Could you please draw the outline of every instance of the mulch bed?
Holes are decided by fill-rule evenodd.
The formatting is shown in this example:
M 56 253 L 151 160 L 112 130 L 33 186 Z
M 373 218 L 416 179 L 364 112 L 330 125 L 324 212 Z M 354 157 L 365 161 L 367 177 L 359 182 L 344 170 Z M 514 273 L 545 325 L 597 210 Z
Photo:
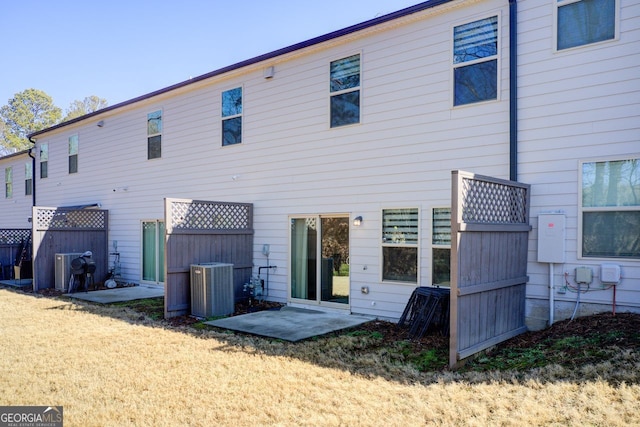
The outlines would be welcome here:
M 515 337 L 508 341 L 510 348 L 522 348 L 545 343 L 551 340 L 557 340 L 569 337 L 580 337 L 587 338 L 595 334 L 602 334 L 611 331 L 616 332 L 611 337 L 611 343 L 627 348 L 640 348 L 640 314 L 630 313 L 616 313 L 607 312 L 590 316 L 580 317 L 570 320 L 566 320 L 555 323 L 552 327 L 539 331 L 525 333 Z

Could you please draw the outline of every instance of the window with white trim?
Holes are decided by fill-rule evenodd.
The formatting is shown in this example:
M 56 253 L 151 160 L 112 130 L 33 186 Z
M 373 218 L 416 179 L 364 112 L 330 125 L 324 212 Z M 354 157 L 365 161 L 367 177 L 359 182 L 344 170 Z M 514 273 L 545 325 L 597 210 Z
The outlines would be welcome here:
M 40 154 L 40 178 L 43 179 L 48 177 L 48 152 L 49 152 L 47 143 L 44 143 L 40 145 L 39 156 Z
M 158 110 L 147 114 L 147 142 L 148 160 L 161 158 L 162 132 L 162 110 Z
M 557 50 L 561 50 L 612 39 L 616 38 L 616 20 L 617 0 L 557 0 L 556 7 L 556 15 Z
M 432 213 L 432 284 L 440 286 L 450 286 L 450 267 L 451 245 L 451 210 L 449 206 L 445 208 L 433 208 Z
M 79 142 L 78 135 L 73 135 L 68 138 L 68 173 L 73 174 L 78 172 L 78 158 Z
M 581 257 L 640 259 L 640 179 L 640 157 L 620 160 L 592 161 L 581 163 L 581 201 L 580 208 L 581 242 Z
M 454 27 L 453 34 L 453 78 L 454 106 L 458 106 L 473 103 L 497 99 L 498 63 L 498 17 L 494 16 Z
M 418 283 L 418 259 L 419 231 L 419 208 L 402 208 L 400 209 L 383 209 L 382 214 L 382 280 L 412 283 Z
M 243 100 L 242 87 L 239 87 L 222 92 L 222 146 L 238 144 L 242 142 L 242 124 Z
M 25 195 L 28 196 L 33 194 L 33 167 L 31 162 L 26 162 L 25 165 Z
M 355 124 L 360 122 L 360 87 L 361 83 L 360 68 L 360 55 L 356 54 L 348 57 L 331 62 L 330 67 L 330 127 L 337 127 L 346 125 Z
M 5 168 L 5 198 L 9 199 L 12 198 L 13 188 L 13 172 L 12 167 L 9 167 Z

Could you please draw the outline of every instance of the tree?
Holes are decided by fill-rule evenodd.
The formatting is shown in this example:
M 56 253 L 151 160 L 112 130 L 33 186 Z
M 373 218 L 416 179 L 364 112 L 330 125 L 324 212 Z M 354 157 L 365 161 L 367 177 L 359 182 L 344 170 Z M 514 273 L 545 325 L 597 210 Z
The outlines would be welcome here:
M 73 119 L 93 112 L 99 110 L 108 106 L 107 100 L 94 95 L 86 97 L 82 101 L 78 100 L 73 101 L 70 105 L 64 118 L 63 121 L 68 121 Z
M 62 110 L 54 105 L 51 97 L 41 90 L 33 89 L 28 89 L 24 91 L 16 94 L 9 100 L 8 104 L 0 108 L 0 118 L 1 124 L 0 144 L 5 151 L 19 150 L 29 149 L 32 145 L 27 139 L 27 135 L 59 123 L 62 115 Z

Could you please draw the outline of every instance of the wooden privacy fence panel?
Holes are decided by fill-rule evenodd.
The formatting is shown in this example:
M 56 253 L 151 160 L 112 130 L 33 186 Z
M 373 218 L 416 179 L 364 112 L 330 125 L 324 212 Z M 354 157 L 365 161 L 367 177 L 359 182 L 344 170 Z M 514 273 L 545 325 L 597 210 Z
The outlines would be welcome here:
M 41 207 L 33 207 L 33 267 L 34 271 L 33 284 L 34 291 L 54 287 L 55 281 L 55 253 L 82 253 L 90 250 L 96 266 L 94 277 L 95 283 L 103 280 L 108 270 L 108 210 Z
M 450 319 L 450 366 L 454 367 L 463 359 L 496 344 L 526 331 L 525 320 L 525 306 L 527 275 L 527 256 L 528 236 L 531 229 L 529 222 L 530 185 L 458 171 L 452 171 L 452 225 Z
M 234 296 L 236 301 L 243 297 L 243 285 L 250 280 L 253 264 L 253 204 L 166 198 L 165 203 L 165 318 L 173 317 L 190 313 L 190 268 L 192 264 L 218 262 L 234 264 Z
M 30 239 L 31 237 L 31 229 L 0 229 L 0 279 L 10 279 L 12 276 L 12 271 L 15 264 L 16 260 L 20 255 L 19 251 L 22 245 L 25 244 L 31 245 Z

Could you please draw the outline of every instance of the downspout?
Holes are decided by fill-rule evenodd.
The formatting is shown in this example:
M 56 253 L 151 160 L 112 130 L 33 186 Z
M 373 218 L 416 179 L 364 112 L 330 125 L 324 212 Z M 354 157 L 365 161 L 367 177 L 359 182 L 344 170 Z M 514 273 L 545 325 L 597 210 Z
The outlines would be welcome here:
M 510 76 L 509 80 L 510 84 L 510 180 L 514 181 L 518 181 L 518 143 L 517 132 L 518 132 L 517 121 L 518 106 L 517 81 L 517 0 L 509 0 L 509 68 Z
M 36 205 L 36 158 L 34 154 L 34 150 L 36 150 L 36 141 L 29 136 L 28 139 L 33 145 L 28 152 L 29 157 L 31 157 L 32 161 L 32 205 L 31 224 L 32 228 L 31 235 L 31 257 L 32 261 L 31 268 L 31 277 L 35 278 L 33 267 L 34 265 L 34 243 L 35 219 L 33 213 L 34 209 L 33 209 Z M 33 290 L 36 291 L 36 283 L 34 279 L 32 279 Z
M 32 162 L 32 207 L 36 207 L 36 157 L 32 154 L 36 148 L 36 141 L 29 137 L 28 139 L 34 146 L 30 148 L 28 154 L 30 158 L 31 156 Z

